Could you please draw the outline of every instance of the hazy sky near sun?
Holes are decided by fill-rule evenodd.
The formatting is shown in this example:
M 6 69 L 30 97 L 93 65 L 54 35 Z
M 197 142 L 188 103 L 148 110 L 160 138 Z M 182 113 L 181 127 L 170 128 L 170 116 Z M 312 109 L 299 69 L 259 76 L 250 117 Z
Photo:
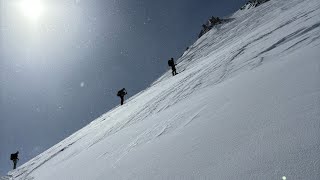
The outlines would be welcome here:
M 38 0 L 42 7 L 29 4 L 21 6 L 22 0 L 0 0 L 0 168 L 0 176 L 4 174 L 13 167 L 9 157 L 10 153 L 20 150 L 20 165 L 55 144 L 109 110 L 118 105 L 120 101 L 116 94 L 117 90 L 126 87 L 129 97 L 148 87 L 155 79 L 168 70 L 167 61 L 170 57 L 178 58 L 188 46 L 195 41 L 203 23 L 211 16 L 224 16 L 229 15 L 242 6 L 247 0 L 157 0 Z M 29 14 L 35 10 L 39 10 L 39 14 Z

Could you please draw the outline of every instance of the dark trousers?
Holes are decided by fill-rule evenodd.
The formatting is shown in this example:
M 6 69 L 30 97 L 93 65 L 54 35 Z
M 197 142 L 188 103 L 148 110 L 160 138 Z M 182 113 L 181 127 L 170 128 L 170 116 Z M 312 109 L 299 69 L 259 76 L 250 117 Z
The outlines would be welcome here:
M 177 74 L 175 66 L 172 66 L 172 74 L 173 76 Z
M 14 160 L 13 161 L 13 169 L 16 169 L 17 161 L 19 160 L 16 159 Z
M 123 105 L 124 101 L 124 96 L 120 96 L 121 100 L 121 105 Z

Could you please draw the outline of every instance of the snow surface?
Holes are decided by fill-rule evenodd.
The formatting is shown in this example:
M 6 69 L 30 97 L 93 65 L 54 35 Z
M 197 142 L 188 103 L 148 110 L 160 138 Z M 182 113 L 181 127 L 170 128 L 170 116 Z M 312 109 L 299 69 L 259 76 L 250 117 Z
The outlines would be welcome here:
M 29 180 L 71 180 L 132 179 L 266 179 L 281 179 L 284 175 L 288 180 L 297 179 L 320 180 L 320 174 L 320 41 L 320 0 L 272 0 L 253 9 L 238 11 L 229 17 L 229 22 L 216 27 L 197 40 L 179 59 L 177 69 L 179 74 L 172 78 L 170 70 L 157 80 L 147 89 L 128 100 L 125 105 L 116 107 L 77 132 L 0 179 Z

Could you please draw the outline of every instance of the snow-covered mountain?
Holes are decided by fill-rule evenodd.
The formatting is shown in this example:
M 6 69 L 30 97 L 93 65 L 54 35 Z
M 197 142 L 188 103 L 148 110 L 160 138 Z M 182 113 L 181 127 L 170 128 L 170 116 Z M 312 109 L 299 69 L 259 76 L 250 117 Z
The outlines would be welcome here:
M 226 179 L 280 179 L 284 176 L 288 179 L 297 179 L 320 180 L 320 5 L 320 0 L 271 0 L 257 7 L 243 11 L 239 10 L 229 17 L 232 21 L 217 26 L 197 40 L 179 59 L 177 69 L 180 73 L 173 77 L 169 71 L 153 83 L 150 87 L 131 98 L 122 106 L 116 107 L 69 137 L 8 174 L 4 179 L 25 180 L 88 180 L 115 179 Z

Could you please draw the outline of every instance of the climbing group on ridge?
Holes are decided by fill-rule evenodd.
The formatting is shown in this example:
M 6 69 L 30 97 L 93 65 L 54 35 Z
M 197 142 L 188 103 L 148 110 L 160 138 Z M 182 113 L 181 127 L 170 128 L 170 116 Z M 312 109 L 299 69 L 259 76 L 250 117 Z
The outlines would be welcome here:
M 172 58 L 168 60 L 168 66 L 171 67 L 172 71 L 172 75 L 174 76 L 178 74 L 176 70 L 176 65 L 173 58 Z M 123 88 L 117 92 L 117 96 L 120 97 L 120 101 L 121 99 L 120 104 L 123 105 L 124 103 L 124 96 L 127 95 L 127 92 L 125 88 Z
M 203 35 L 209 31 L 216 25 L 230 21 L 227 19 L 220 19 L 222 18 L 212 16 L 212 17 L 207 20 L 206 24 L 204 24 L 203 23 L 202 28 L 198 36 L 198 38 L 202 37 Z M 249 6 L 250 7 L 256 7 L 266 2 L 271 1 L 269 0 L 249 0 L 244 6 L 240 8 L 242 10 Z M 176 65 L 173 58 L 172 58 L 168 60 L 168 66 L 171 67 L 172 71 L 172 75 L 174 76 L 178 74 L 176 70 Z M 124 87 L 123 89 L 119 90 L 117 94 L 117 96 L 119 96 L 121 100 L 121 105 L 123 105 L 124 101 L 124 97 L 127 93 L 127 92 Z M 188 47 L 185 49 L 187 50 L 190 48 Z
M 215 25 L 220 24 L 226 20 L 222 20 L 218 17 L 216 17 L 212 16 L 207 22 L 207 23 L 202 25 L 202 29 L 198 37 L 199 38 L 213 28 Z M 174 61 L 174 58 L 172 58 L 168 60 L 168 66 L 171 67 L 172 72 L 172 76 L 174 76 L 178 74 L 177 72 L 176 65 Z M 117 96 L 120 97 L 120 104 L 123 105 L 124 103 L 124 96 L 127 95 L 127 92 L 125 88 L 123 88 L 117 92 Z M 189 48 L 185 49 L 188 50 L 188 49 Z
M 229 21 L 225 19 L 219 19 L 221 18 L 212 16 L 207 22 L 207 23 L 202 25 L 202 28 L 198 36 L 198 38 L 199 38 L 212 29 L 215 25 L 225 22 Z M 248 7 L 256 7 L 270 0 L 251 0 L 253 1 L 249 1 L 240 9 L 242 10 L 247 8 Z M 13 163 L 13 169 L 16 169 L 18 161 L 19 161 L 18 154 L 19 156 L 19 151 L 15 152 L 17 153 L 13 153 L 10 155 L 10 159 Z M 172 58 L 168 60 L 168 66 L 171 67 L 172 72 L 172 76 L 174 76 L 178 74 L 176 69 L 176 65 L 173 58 Z M 117 92 L 117 96 L 120 97 L 120 104 L 123 105 L 124 103 L 124 98 L 126 94 L 127 96 L 127 92 L 125 88 L 123 88 Z M 190 48 L 188 47 L 185 49 L 187 50 Z

